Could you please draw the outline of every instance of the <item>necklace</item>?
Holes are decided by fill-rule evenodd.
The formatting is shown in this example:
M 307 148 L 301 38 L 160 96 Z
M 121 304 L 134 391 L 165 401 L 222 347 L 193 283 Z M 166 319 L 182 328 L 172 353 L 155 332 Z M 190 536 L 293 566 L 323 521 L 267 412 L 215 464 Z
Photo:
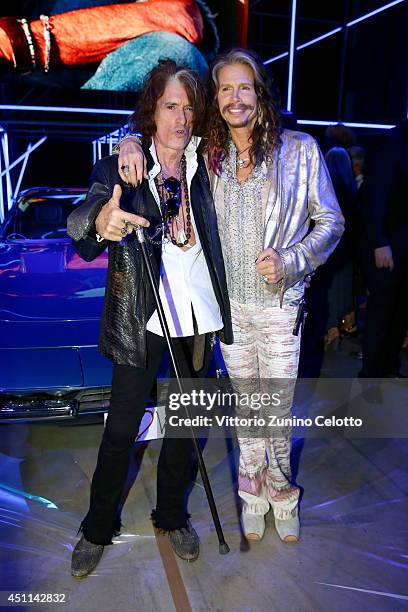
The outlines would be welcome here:
M 165 234 L 172 243 L 180 248 L 189 245 L 189 241 L 192 233 L 190 205 L 186 173 L 186 162 L 184 154 L 180 164 L 180 181 L 181 185 L 180 202 L 178 214 L 167 222 L 165 229 Z M 155 181 L 157 190 L 159 195 L 161 210 L 164 212 L 166 200 L 169 198 L 163 185 L 160 185 L 156 176 Z M 185 207 L 182 204 L 182 196 L 184 193 Z
M 246 167 L 245 164 L 248 162 L 250 162 L 250 157 L 241 158 L 240 156 L 247 151 L 250 147 L 250 145 L 243 150 L 239 152 L 237 152 L 237 159 L 236 163 L 239 169 L 242 169 Z

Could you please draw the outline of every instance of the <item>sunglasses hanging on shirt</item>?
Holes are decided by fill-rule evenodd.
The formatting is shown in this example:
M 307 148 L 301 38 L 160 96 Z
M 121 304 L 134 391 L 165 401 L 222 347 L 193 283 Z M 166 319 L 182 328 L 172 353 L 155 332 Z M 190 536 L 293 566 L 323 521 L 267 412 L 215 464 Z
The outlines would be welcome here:
M 181 182 L 177 179 L 173 177 L 169 177 L 162 182 L 159 186 L 162 186 L 170 196 L 163 202 L 162 207 L 163 215 L 166 222 L 170 221 L 179 215 L 179 210 L 181 202 Z
M 183 247 L 189 244 L 191 233 L 191 220 L 190 205 L 186 174 L 186 162 L 184 154 L 181 161 L 181 180 L 171 177 L 164 179 L 160 183 L 156 176 L 155 181 L 156 187 L 159 195 L 165 234 L 168 239 L 174 244 L 179 247 Z M 185 207 L 182 206 L 182 195 L 184 192 Z

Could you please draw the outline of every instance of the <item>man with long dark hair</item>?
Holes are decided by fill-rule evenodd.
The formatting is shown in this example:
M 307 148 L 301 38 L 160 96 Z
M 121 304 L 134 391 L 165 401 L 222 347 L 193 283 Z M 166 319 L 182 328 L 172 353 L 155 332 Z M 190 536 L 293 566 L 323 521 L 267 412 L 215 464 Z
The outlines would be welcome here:
M 140 250 L 133 229 L 135 224 L 145 228 L 146 246 L 153 265 L 167 322 L 182 377 L 205 377 L 210 355 L 210 335 L 219 331 L 227 343 L 232 341 L 230 313 L 221 248 L 216 228 L 216 219 L 203 158 L 196 153 L 197 139 L 191 135 L 198 127 L 204 111 L 203 87 L 193 71 L 179 67 L 168 59 L 151 71 L 144 86 L 134 118 L 143 129 L 148 180 L 134 190 L 119 178 L 116 156 L 105 157 L 94 166 L 86 202 L 69 216 L 68 232 L 79 255 L 89 262 L 109 247 L 109 268 L 99 346 L 102 353 L 114 362 L 110 407 L 92 481 L 90 507 L 81 525 L 82 536 L 72 553 L 72 575 L 84 576 L 95 568 L 103 551 L 120 529 L 120 501 L 130 461 L 130 452 L 166 347 Z M 184 560 L 195 560 L 199 553 L 199 541 L 186 512 L 186 495 L 191 483 L 193 444 L 191 439 L 164 438 L 158 465 L 157 504 L 151 518 L 157 528 L 168 533 L 173 550 Z
M 250 50 L 234 49 L 216 59 L 210 75 L 208 114 L 204 142 L 226 269 L 227 283 L 231 306 L 234 341 L 232 345 L 222 344 L 222 352 L 230 376 L 240 389 L 244 379 L 282 379 L 279 416 L 290 416 L 293 392 L 293 380 L 297 375 L 300 341 L 296 323 L 301 318 L 305 278 L 327 259 L 338 243 L 344 228 L 343 220 L 322 155 L 314 139 L 307 134 L 281 129 L 277 96 L 261 61 Z M 239 494 L 243 501 L 242 524 L 247 539 L 258 540 L 263 537 L 265 526 L 264 516 L 272 506 L 277 530 L 282 542 L 298 541 L 300 529 L 298 514 L 299 489 L 291 481 L 290 459 L 291 439 L 290 428 L 274 436 L 238 435 L 240 449 Z M 143 159 L 137 144 L 129 138 L 120 145 L 119 164 L 130 165 L 132 182 L 143 175 Z

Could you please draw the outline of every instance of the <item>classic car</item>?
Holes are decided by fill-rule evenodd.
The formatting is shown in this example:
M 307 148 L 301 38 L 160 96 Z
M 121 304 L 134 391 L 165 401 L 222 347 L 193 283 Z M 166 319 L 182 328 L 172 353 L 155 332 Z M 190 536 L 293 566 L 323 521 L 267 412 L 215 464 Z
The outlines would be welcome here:
M 0 422 L 23 419 L 71 418 L 83 414 L 103 412 L 109 404 L 111 376 L 111 363 L 98 352 L 97 345 L 108 261 L 106 251 L 92 262 L 88 263 L 79 258 L 71 246 L 71 241 L 66 232 L 66 219 L 70 212 L 84 200 L 87 189 L 36 187 L 21 192 L 8 212 L 0 229 Z

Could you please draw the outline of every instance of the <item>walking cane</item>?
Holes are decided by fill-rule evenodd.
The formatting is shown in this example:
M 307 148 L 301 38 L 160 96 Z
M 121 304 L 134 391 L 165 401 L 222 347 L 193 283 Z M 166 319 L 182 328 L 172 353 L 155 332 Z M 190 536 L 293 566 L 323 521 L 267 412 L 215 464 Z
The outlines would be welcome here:
M 141 249 L 143 260 L 145 265 L 156 304 L 159 318 L 163 332 L 169 351 L 171 362 L 173 366 L 180 393 L 183 393 L 180 372 L 173 349 L 171 339 L 159 293 L 158 287 L 153 272 L 148 254 L 146 250 L 145 238 L 144 233 L 142 228 L 132 223 Z M 230 550 L 228 545 L 225 540 L 218 514 L 201 449 L 198 442 L 192 425 L 190 425 L 191 434 L 195 450 L 197 455 L 199 468 L 203 483 L 219 542 L 219 550 L 220 554 L 227 554 Z M 185 406 L 187 417 L 191 419 L 188 406 Z

